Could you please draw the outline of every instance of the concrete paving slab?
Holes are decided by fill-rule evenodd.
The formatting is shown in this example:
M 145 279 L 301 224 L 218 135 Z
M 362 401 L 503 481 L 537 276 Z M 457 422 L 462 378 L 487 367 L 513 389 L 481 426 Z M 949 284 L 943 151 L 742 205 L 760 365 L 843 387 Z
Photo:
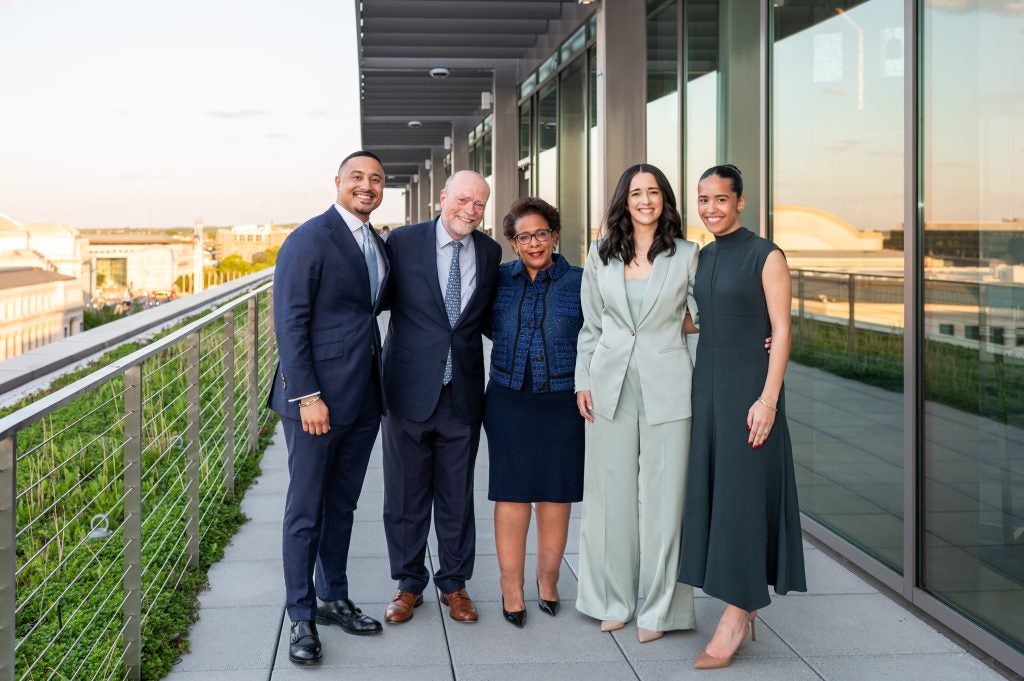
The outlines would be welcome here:
M 456 665 L 454 677 L 460 681 L 521 681 L 526 678 L 532 681 L 563 681 L 571 679 L 585 679 L 589 681 L 636 681 L 637 676 L 625 660 L 593 662 L 534 662 L 527 659 L 511 664 L 474 664 Z
M 282 523 L 285 503 L 285 498 L 283 494 L 278 495 L 247 493 L 241 504 L 241 509 L 251 522 L 273 522 Z
M 282 530 L 281 518 L 275 521 L 267 522 L 249 522 L 244 527 L 245 531 L 235 535 L 225 549 L 223 561 L 240 560 L 268 560 L 281 555 Z
M 246 606 L 275 606 L 279 609 L 283 607 L 285 595 L 282 560 L 278 556 L 260 560 L 245 560 L 221 561 L 211 567 L 208 574 L 210 589 L 199 595 L 200 607 L 234 609 Z
M 349 557 L 387 557 L 387 549 L 383 521 L 379 520 L 376 521 L 354 522 L 350 544 Z
M 947 653 L 960 651 L 958 646 L 888 598 L 880 594 L 786 597 L 784 605 L 777 599 L 778 606 L 774 605 L 761 611 L 758 616 L 801 656 L 896 654 L 903 653 Z
M 192 627 L 189 635 L 191 652 L 185 656 L 172 668 L 172 672 L 190 672 L 208 670 L 249 670 L 250 678 L 263 678 L 271 668 L 274 642 L 277 638 L 283 612 L 281 607 L 251 607 L 238 606 L 230 608 L 202 608 L 198 621 Z
M 513 664 L 526 661 L 539 662 L 575 662 L 622 659 L 622 653 L 610 635 L 600 632 L 591 619 L 580 614 L 572 607 L 564 607 L 557 617 L 550 617 L 533 607 L 529 609 L 526 627 L 519 629 L 504 621 L 498 603 L 486 602 L 481 604 L 481 620 L 474 624 L 457 624 L 446 618 L 445 623 L 452 663 L 457 667 L 480 662 Z
M 862 681 L 866 679 L 896 679 L 903 681 L 1002 681 L 1004 677 L 967 653 L 945 653 L 939 654 L 873 655 L 868 656 L 846 655 L 822 657 L 814 656 L 806 658 L 807 663 L 828 681 Z
M 822 681 L 820 677 L 805 663 L 797 658 L 755 659 L 741 654 L 735 658 L 732 666 L 713 671 L 714 681 L 749 681 L 753 679 L 760 681 Z M 677 661 L 638 661 L 633 664 L 638 679 L 642 681 L 707 681 L 709 672 L 692 669 L 693 659 Z
M 467 588 L 474 601 L 489 602 L 501 602 L 500 576 L 496 555 L 477 555 L 475 562 L 474 575 Z M 560 571 L 558 584 L 559 594 L 563 601 L 575 601 L 578 583 L 574 573 L 564 567 Z M 525 559 L 525 578 L 524 591 L 528 603 L 536 604 L 536 593 L 535 576 L 536 554 L 528 553 Z
M 437 665 L 392 666 L 382 667 L 353 667 L 345 668 L 347 678 L 357 678 L 361 681 L 452 681 L 453 677 L 450 665 Z M 341 669 L 334 667 L 298 667 L 284 660 L 288 667 L 278 666 L 274 671 L 270 681 L 310 681 L 314 679 L 339 679 Z
M 332 668 L 329 678 L 339 678 L 339 668 L 389 667 L 394 666 L 448 666 L 450 662 L 444 628 L 441 624 L 441 615 L 438 603 L 426 603 L 415 610 L 413 619 L 398 625 L 387 625 L 381 634 L 369 636 L 357 636 L 348 634 L 336 626 L 317 626 L 324 654 L 318 668 Z M 289 624 L 287 620 L 282 628 L 277 651 L 277 668 L 294 666 L 288 661 Z M 384 611 L 386 603 L 359 604 L 364 612 L 377 614 Z
M 711 598 L 696 598 L 697 628 L 693 630 L 667 632 L 661 639 L 643 644 L 638 641 L 635 620 L 612 634 L 626 657 L 631 660 L 683 660 L 692 663 L 703 649 L 712 635 L 723 610 L 723 603 Z M 790 648 L 774 631 L 759 620 L 756 627 L 757 641 L 746 640 L 742 647 L 743 655 L 750 657 L 767 658 L 794 657 L 795 653 Z
M 801 597 L 807 595 L 864 594 L 878 593 L 877 589 L 827 555 L 819 551 L 805 551 L 804 557 L 808 589 L 807 593 L 791 592 L 790 596 Z
M 215 670 L 185 671 L 179 672 L 172 669 L 171 673 L 166 677 L 168 681 L 263 681 L 272 670 Z

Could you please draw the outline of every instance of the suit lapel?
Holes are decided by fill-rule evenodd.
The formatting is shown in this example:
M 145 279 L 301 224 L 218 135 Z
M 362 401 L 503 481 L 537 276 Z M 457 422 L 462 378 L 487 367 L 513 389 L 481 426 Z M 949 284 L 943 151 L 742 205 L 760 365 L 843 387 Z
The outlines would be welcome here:
M 384 240 L 371 229 L 371 233 L 373 236 L 378 252 L 382 255 L 382 259 L 384 264 L 384 274 L 380 277 L 379 290 L 382 294 L 378 295 L 374 305 L 374 311 L 379 312 L 379 305 L 383 297 L 383 293 L 386 289 L 390 273 L 390 264 L 386 253 Z
M 426 286 L 431 292 L 437 304 L 447 319 L 447 315 L 438 276 L 436 240 L 435 232 L 436 228 L 435 221 L 423 223 L 424 229 L 421 237 L 420 250 L 421 263 L 427 278 Z
M 624 267 L 623 261 L 615 256 L 609 259 L 606 272 L 608 288 L 614 307 L 620 310 L 621 315 L 626 322 L 631 324 L 632 321 L 625 290 Z
M 358 272 L 360 280 L 364 282 L 362 287 L 365 294 L 366 303 L 372 308 L 374 304 L 370 298 L 369 283 L 369 273 L 362 252 L 351 231 L 336 209 L 332 206 L 325 214 L 326 222 L 329 238 L 338 248 L 341 255 L 354 265 Z
M 666 253 L 660 253 L 655 257 L 649 281 L 645 291 L 638 320 L 636 326 L 639 327 L 644 321 L 653 308 L 658 298 L 663 287 L 669 271 L 672 265 L 672 261 Z

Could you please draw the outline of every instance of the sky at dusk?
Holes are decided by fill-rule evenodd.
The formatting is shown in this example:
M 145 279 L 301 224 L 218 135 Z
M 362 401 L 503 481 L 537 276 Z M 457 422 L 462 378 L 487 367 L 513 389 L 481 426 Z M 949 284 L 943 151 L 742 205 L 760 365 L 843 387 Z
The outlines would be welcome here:
M 335 195 L 333 180 L 339 160 L 360 145 L 354 0 L 175 0 L 0 0 L 0 211 L 23 223 L 56 222 L 78 227 L 181 226 L 200 218 L 208 225 L 301 222 L 329 206 Z M 374 222 L 401 222 L 405 206 L 400 192 L 390 189 Z

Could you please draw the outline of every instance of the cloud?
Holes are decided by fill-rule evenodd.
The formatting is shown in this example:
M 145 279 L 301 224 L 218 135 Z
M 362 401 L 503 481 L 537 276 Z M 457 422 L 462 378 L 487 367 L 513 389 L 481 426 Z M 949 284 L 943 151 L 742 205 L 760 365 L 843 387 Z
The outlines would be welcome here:
M 243 108 L 235 109 L 215 109 L 205 111 L 208 115 L 219 118 L 230 119 L 251 118 L 265 115 L 269 113 L 268 111 L 259 109 Z
M 263 135 L 264 138 L 271 139 L 280 139 L 289 137 L 290 135 L 284 133 L 274 132 L 268 132 Z

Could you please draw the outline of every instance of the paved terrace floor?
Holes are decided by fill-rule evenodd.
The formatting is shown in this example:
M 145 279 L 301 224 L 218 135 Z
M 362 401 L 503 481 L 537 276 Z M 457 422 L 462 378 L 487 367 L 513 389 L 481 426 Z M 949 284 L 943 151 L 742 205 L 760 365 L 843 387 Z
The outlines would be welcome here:
M 577 588 L 580 508 L 574 507 L 569 542 L 559 585 L 564 608 L 555 619 L 537 609 L 535 588 L 527 578 L 528 622 L 522 631 L 502 619 L 492 524 L 492 504 L 486 500 L 487 448 L 483 440 L 476 470 L 477 557 L 475 575 L 467 587 L 481 614 L 477 624 L 453 623 L 431 587 L 410 622 L 386 626 L 382 634 L 370 637 L 349 636 L 336 627 L 320 627 L 324 658 L 318 667 L 295 667 L 287 658 L 287 620 L 283 612 L 283 581 L 280 554 L 281 520 L 287 483 L 286 453 L 280 428 L 265 455 L 262 475 L 246 495 L 242 508 L 250 519 L 227 549 L 224 559 L 210 569 L 210 589 L 201 595 L 200 617 L 191 632 L 191 650 L 174 667 L 169 681 L 231 681 L 341 679 L 414 681 L 525 679 L 645 680 L 700 679 L 816 680 L 983 681 L 1005 678 L 808 542 L 804 543 L 810 593 L 780 597 L 759 614 L 757 642 L 747 642 L 730 669 L 699 673 L 690 666 L 712 632 L 722 605 L 699 593 L 697 604 L 698 630 L 670 633 L 656 642 L 639 644 L 634 623 L 615 633 L 600 633 L 597 622 L 574 611 L 573 604 Z M 378 438 L 366 479 L 352 539 L 349 572 L 352 598 L 378 620 L 395 589 L 389 571 L 383 528 L 381 450 Z M 438 559 L 432 538 L 428 558 Z M 527 575 L 535 556 L 528 555 Z

